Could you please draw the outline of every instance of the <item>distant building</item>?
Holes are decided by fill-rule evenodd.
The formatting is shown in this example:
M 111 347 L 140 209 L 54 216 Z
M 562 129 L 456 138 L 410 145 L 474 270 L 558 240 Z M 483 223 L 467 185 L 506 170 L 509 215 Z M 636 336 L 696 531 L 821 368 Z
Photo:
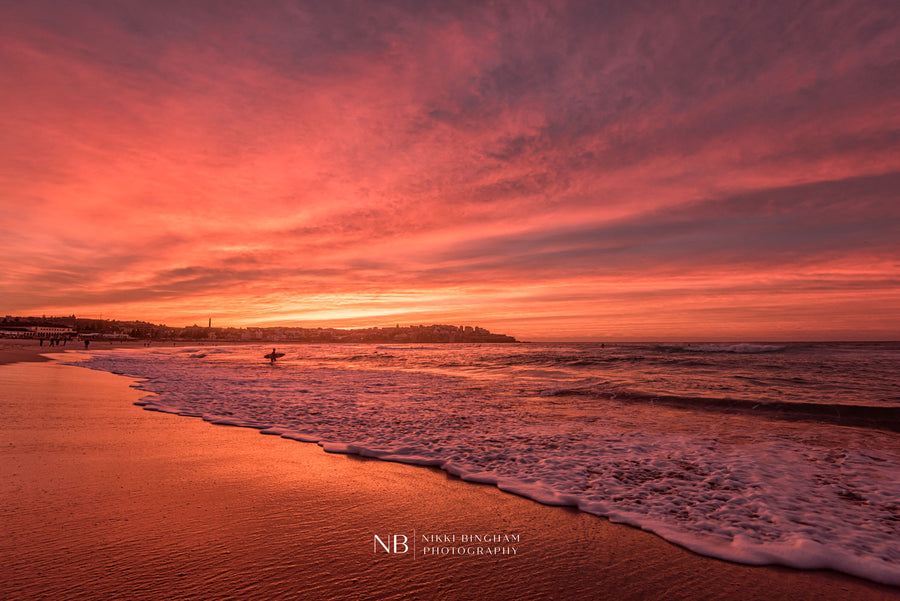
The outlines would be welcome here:
M 264 334 L 262 329 L 258 328 L 248 328 L 241 332 L 241 340 L 262 340 Z
M 74 336 L 76 332 L 70 328 L 66 327 L 46 326 L 17 326 L 5 325 L 0 327 L 0 336 L 16 338 L 29 338 L 56 339 L 69 338 Z

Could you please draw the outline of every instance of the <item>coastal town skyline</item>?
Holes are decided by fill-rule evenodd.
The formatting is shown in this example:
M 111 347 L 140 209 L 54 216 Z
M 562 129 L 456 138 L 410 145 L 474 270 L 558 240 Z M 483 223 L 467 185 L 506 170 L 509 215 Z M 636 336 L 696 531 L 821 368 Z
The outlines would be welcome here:
M 154 341 L 208 341 L 232 343 L 249 342 L 319 343 L 514 343 L 520 342 L 512 337 L 489 331 L 477 325 L 424 324 L 346 329 L 314 327 L 247 327 L 213 326 L 211 317 L 206 326 L 195 324 L 183 327 L 156 324 L 139 320 L 127 321 L 81 318 L 73 315 L 64 317 L 33 317 L 9 316 L 0 319 L 0 339 L 33 340 L 61 342 L 75 338 L 82 340 L 123 341 L 133 340 Z
M 900 217 L 900 85 L 895 73 L 900 47 L 900 11 L 889 3 L 602 3 L 582 2 L 456 3 L 265 2 L 252 4 L 108 2 L 63 4 L 38 1 L 0 7 L 0 121 L 0 315 L 86 315 L 183 325 L 213 321 L 223 326 L 361 328 L 406 324 L 469 323 L 528 341 L 761 340 L 900 340 L 900 249 L 895 238 Z

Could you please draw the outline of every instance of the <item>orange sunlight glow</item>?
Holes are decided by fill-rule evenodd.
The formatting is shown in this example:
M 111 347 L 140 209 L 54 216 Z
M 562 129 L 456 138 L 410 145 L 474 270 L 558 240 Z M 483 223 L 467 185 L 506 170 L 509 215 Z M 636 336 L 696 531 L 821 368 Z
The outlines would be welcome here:
M 0 147 L 0 310 L 6 314 L 103 316 L 185 325 L 213 319 L 221 325 L 381 326 L 402 323 L 473 324 L 528 340 L 714 340 L 897 339 L 900 335 L 900 249 L 896 241 L 900 213 L 896 56 L 900 55 L 900 25 L 888 7 L 840 2 L 827 14 L 805 7 L 760 14 L 750 6 L 725 9 L 701 4 L 593 8 L 567 3 L 442 7 L 388 2 L 375 5 L 299 3 L 290 12 L 276 2 L 250 6 L 59 6 L 41 1 L 6 8 L 0 29 L 0 110 L 4 142 Z

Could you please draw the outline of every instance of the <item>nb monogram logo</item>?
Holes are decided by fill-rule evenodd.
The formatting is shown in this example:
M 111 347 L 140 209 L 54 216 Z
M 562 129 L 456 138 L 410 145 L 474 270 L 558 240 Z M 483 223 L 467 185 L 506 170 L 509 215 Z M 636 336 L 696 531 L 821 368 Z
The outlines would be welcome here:
M 407 535 L 397 534 L 386 536 L 386 541 L 377 535 L 374 535 L 373 545 L 375 554 L 379 552 L 379 546 L 385 553 L 407 553 L 409 550 L 408 539 Z

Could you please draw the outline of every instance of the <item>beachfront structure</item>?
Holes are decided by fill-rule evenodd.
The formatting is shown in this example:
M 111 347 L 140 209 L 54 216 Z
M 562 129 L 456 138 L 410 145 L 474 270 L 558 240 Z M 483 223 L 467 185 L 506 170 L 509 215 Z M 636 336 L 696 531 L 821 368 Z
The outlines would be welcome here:
M 0 327 L 0 336 L 12 338 L 60 339 L 73 337 L 77 333 L 72 329 L 67 327 L 45 326 L 15 326 L 5 325 Z

